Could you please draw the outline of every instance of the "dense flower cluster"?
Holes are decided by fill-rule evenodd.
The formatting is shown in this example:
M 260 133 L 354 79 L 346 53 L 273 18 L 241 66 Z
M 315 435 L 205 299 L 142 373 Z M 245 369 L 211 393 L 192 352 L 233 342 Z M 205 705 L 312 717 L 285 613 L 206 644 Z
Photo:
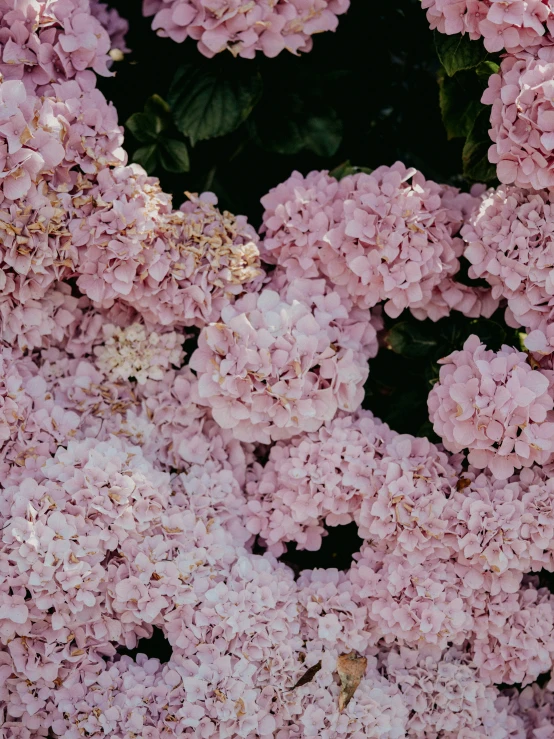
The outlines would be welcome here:
M 263 198 L 265 239 L 262 245 L 263 258 L 284 268 L 290 280 L 304 276 L 324 276 L 337 292 L 361 308 L 370 308 L 383 301 L 386 314 L 396 318 L 407 307 L 419 318 L 431 317 L 435 321 L 457 308 L 469 316 L 492 315 L 497 304 L 487 291 L 473 290 L 451 279 L 459 270 L 463 244 L 457 234 L 466 216 L 479 201 L 474 197 L 424 179 L 420 173 L 398 162 L 391 167 L 379 167 L 370 175 L 363 173 L 345 177 L 339 183 L 326 172 L 312 172 L 305 178 L 297 172 Z
M 184 355 L 182 348 L 184 337 L 174 332 L 159 335 L 155 332 L 147 333 L 145 327 L 137 323 L 123 329 L 108 323 L 103 326 L 104 344 L 95 348 L 98 367 L 112 380 L 122 379 L 127 380 L 135 378 L 139 384 L 143 384 L 149 379 L 161 380 L 164 376 L 164 370 L 169 369 L 169 365 L 179 366 L 183 363 Z
M 491 52 L 506 51 L 498 72 L 489 76 L 488 87 L 482 95 L 482 102 L 492 106 L 489 131 L 493 144 L 489 150 L 489 161 L 496 165 L 498 179 L 503 183 L 538 189 L 554 186 L 554 109 L 552 99 L 552 82 L 554 66 L 554 7 L 550 0 L 509 0 L 505 3 L 494 0 L 422 0 L 431 28 L 447 34 L 467 34 L 474 40 L 482 38 L 486 49 Z
M 501 186 L 484 194 L 480 207 L 469 220 L 462 233 L 467 244 L 464 254 L 471 264 L 470 277 L 485 278 L 492 287 L 492 294 L 496 299 L 505 298 L 510 312 L 517 324 L 524 326 L 531 333 L 526 342 L 529 349 L 546 354 L 550 353 L 548 337 L 552 308 L 554 304 L 554 288 L 551 284 L 551 234 L 554 228 L 554 213 L 549 190 L 531 191 L 512 186 Z
M 548 47 L 538 53 L 537 57 L 527 55 L 509 56 L 503 60 L 498 73 L 490 76 L 487 90 L 483 93 L 482 102 L 492 106 L 490 136 L 494 143 L 489 150 L 489 160 L 496 165 L 498 178 L 501 182 L 536 189 L 551 187 L 554 183 L 552 151 L 554 147 L 554 105 L 552 101 L 552 80 L 554 67 L 552 49 Z
M 313 44 L 312 36 L 318 33 L 337 30 L 338 16 L 349 9 L 350 0 L 243 0 L 232 0 L 222 3 L 209 0 L 143 0 L 143 11 L 145 16 L 154 16 L 152 26 L 160 36 L 168 37 L 180 44 L 188 37 L 197 41 L 199 51 L 209 58 L 227 49 L 235 56 L 252 59 L 258 51 L 269 57 L 275 57 L 285 49 L 296 54 L 310 51 Z
M 350 415 L 342 414 L 316 432 L 273 446 L 264 470 L 257 470 L 256 481 L 248 483 L 247 526 L 253 534 L 259 534 L 271 551 L 279 555 L 287 541 L 294 541 L 301 548 L 317 550 L 326 531 L 323 526 L 343 525 L 355 520 L 363 537 L 378 541 L 389 550 L 414 561 L 433 550 L 446 525 L 443 515 L 448 492 L 457 481 L 456 471 L 449 465 L 447 457 L 426 440 L 397 434 L 366 410 Z
M 482 38 L 486 49 L 491 52 L 497 52 L 505 49 L 511 53 L 545 44 L 551 43 L 550 35 L 554 30 L 554 8 L 549 0 L 507 0 L 501 3 L 494 0 L 422 0 L 422 7 L 427 10 L 427 18 L 432 28 L 449 35 L 467 33 L 472 40 Z
M 337 181 L 326 172 L 296 173 L 265 196 L 261 237 L 243 218 L 218 209 L 213 194 L 190 194 L 179 210 L 140 166 L 128 166 L 115 110 L 96 88 L 96 78 L 125 50 L 125 22 L 101 3 L 85 0 L 0 0 L 0 562 L 0 724 L 7 739 L 134 737 L 389 739 L 473 738 L 550 739 L 554 724 L 551 689 L 534 682 L 554 664 L 554 597 L 534 573 L 554 570 L 554 373 L 551 347 L 550 196 L 509 186 L 469 194 L 434 183 L 400 163 Z M 510 320 L 532 330 L 526 338 L 532 357 L 510 346 L 493 353 L 474 336 L 445 360 L 429 399 L 430 417 L 443 444 L 396 432 L 361 406 L 370 361 L 382 346 L 383 310 L 394 319 L 404 310 L 436 320 L 455 309 L 470 317 L 490 314 L 505 299 Z M 196 37 L 205 53 L 228 47 L 243 56 L 309 48 L 311 34 L 333 26 L 348 2 L 160 3 L 147 6 L 167 35 Z M 316 551 L 331 527 L 354 523 L 363 542 L 349 570 L 294 570 L 276 558 L 291 546 Z M 166 663 L 141 655 L 139 642 L 160 632 L 173 652 Z M 473 277 L 486 277 L 490 290 L 456 281 L 465 240 Z M 542 13 L 524 2 L 522 29 Z M 546 131 L 543 107 L 536 118 Z
M 190 367 L 198 373 L 200 401 L 210 406 L 214 418 L 221 427 L 230 429 L 240 441 L 268 443 L 272 440 L 288 438 L 304 431 L 315 431 L 326 421 L 331 420 L 338 409 L 355 411 L 363 399 L 363 386 L 368 375 L 367 360 L 377 353 L 376 333 L 369 311 L 348 312 L 339 295 L 327 289 L 323 280 L 297 280 L 292 286 L 282 285 L 281 294 L 270 288 L 279 284 L 278 279 L 259 294 L 250 293 L 222 311 L 221 321 L 202 329 L 196 350 L 190 360 Z
M 486 349 L 476 336 L 470 336 L 462 349 L 441 360 L 440 378 L 431 391 L 428 401 L 430 417 L 436 431 L 441 437 L 446 448 L 453 452 L 469 449 L 468 461 L 479 469 L 489 468 L 497 479 L 505 479 L 513 475 L 514 469 L 547 462 L 554 449 L 554 424 L 546 419 L 554 407 L 554 399 L 549 388 L 548 378 L 530 366 L 525 353 L 506 346 L 496 353 Z

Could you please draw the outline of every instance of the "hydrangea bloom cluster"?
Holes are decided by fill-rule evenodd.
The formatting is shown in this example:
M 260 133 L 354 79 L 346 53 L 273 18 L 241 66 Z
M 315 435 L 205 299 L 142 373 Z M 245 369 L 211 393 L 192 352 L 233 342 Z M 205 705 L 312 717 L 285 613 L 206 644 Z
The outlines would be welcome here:
M 521 719 L 512 712 L 494 689 L 486 686 L 480 681 L 466 653 L 454 647 L 443 652 L 431 647 L 419 650 L 401 646 L 381 655 L 385 671 L 390 681 L 399 686 L 410 713 L 406 737 L 417 737 L 442 736 L 451 739 L 466 735 L 497 737 L 525 737 Z
M 534 683 L 554 662 L 554 598 L 533 572 L 554 570 L 554 373 L 550 351 L 550 196 L 509 187 L 468 193 L 434 183 L 400 163 L 336 181 L 326 171 L 293 176 L 266 195 L 262 237 L 243 218 L 218 209 L 215 196 L 190 194 L 179 210 L 140 166 L 127 166 L 116 114 L 96 87 L 95 72 L 107 74 L 112 51 L 124 52 L 125 22 L 101 3 L 84 0 L 0 0 L 0 474 L 0 723 L 7 738 L 149 737 L 374 739 L 490 737 L 494 739 L 550 739 L 553 725 L 552 692 Z M 509 346 L 490 352 L 474 337 L 445 360 L 428 405 L 442 444 L 396 432 L 362 407 L 369 360 L 378 353 L 382 306 L 391 318 L 405 309 L 435 320 L 455 309 L 473 317 L 491 312 L 506 299 L 511 320 L 533 330 L 526 339 L 533 358 Z M 150 4 L 161 30 L 193 36 L 214 53 L 227 46 L 242 56 L 308 48 L 311 34 L 333 25 L 347 2 L 201 3 L 191 1 Z M 277 557 L 291 546 L 317 551 L 330 527 L 355 523 L 363 543 L 349 570 L 304 570 L 299 577 Z M 159 630 L 173 651 L 167 662 L 127 654 Z M 492 290 L 471 288 L 455 280 L 464 246 L 475 277 L 486 277 Z M 539 12 L 526 3 L 523 27 Z
M 126 44 L 125 37 L 129 29 L 129 25 L 126 19 L 122 18 L 115 8 L 111 8 L 105 3 L 94 0 L 90 0 L 90 13 L 97 19 L 108 34 L 110 39 L 110 56 L 114 61 L 118 61 L 122 55 L 130 51 Z
M 422 0 L 422 7 L 427 10 L 427 18 L 432 28 L 449 35 L 467 33 L 472 40 L 482 38 L 486 49 L 490 52 L 497 52 L 505 49 L 512 54 L 524 49 L 529 49 L 549 42 L 550 36 L 554 29 L 554 10 L 549 0 L 510 0 L 500 3 L 495 0 L 463 0 L 456 2 L 449 0 Z
M 456 472 L 442 453 L 426 440 L 397 434 L 366 410 L 352 415 L 341 414 L 317 432 L 273 445 L 264 470 L 257 470 L 255 482 L 249 482 L 247 489 L 249 493 L 247 527 L 253 533 L 259 535 L 274 553 L 281 554 L 287 541 L 293 541 L 301 548 L 317 550 L 326 531 L 323 526 L 345 525 L 355 520 L 363 537 L 374 540 L 414 562 L 431 552 L 444 533 L 446 522 L 443 517 L 448 494 L 457 480 Z
M 498 179 L 503 183 L 538 189 L 551 187 L 554 183 L 552 151 L 554 147 L 554 110 L 552 100 L 554 9 L 550 0 L 509 0 L 505 3 L 494 0 L 422 0 L 431 28 L 447 34 L 467 34 L 474 40 L 482 38 L 486 49 L 491 52 L 506 51 L 498 73 L 491 75 L 481 101 L 492 106 L 489 132 L 493 143 L 489 150 L 489 161 L 496 165 Z
M 554 304 L 554 290 L 551 284 L 551 233 L 554 226 L 550 191 L 546 189 L 538 191 L 528 190 L 511 185 L 502 185 L 483 194 L 480 208 L 472 216 L 462 230 L 466 245 L 464 253 L 471 265 L 469 275 L 475 278 L 483 278 L 492 286 L 492 295 L 497 299 L 505 299 L 507 303 L 506 319 L 508 323 L 525 327 L 528 333 L 524 343 L 528 349 L 541 355 L 550 355 L 554 349 L 554 335 L 552 325 L 552 311 Z
M 428 401 L 430 417 L 436 431 L 441 437 L 447 449 L 453 452 L 469 449 L 468 461 L 479 469 L 489 468 L 497 479 L 508 479 L 516 468 L 527 467 L 536 462 L 544 465 L 554 450 L 554 424 L 549 420 L 554 403 L 547 376 L 531 367 L 524 352 L 505 346 L 498 352 L 488 351 L 475 335 L 465 342 L 463 349 L 441 360 L 440 378 L 430 393 Z
M 14 0 L 2 0 L 0 8 L 0 36 L 2 48 L 2 58 L 0 62 L 0 71 L 3 80 L 23 80 L 28 90 L 47 89 L 52 81 L 62 82 L 72 78 L 85 69 L 93 69 L 97 74 L 109 75 L 110 28 L 105 28 L 101 22 L 109 16 L 112 27 L 116 20 L 113 12 L 106 14 L 103 5 L 95 0 L 72 0 L 68 2 L 51 2 L 37 1 L 23 4 Z
M 190 367 L 198 373 L 200 402 L 210 406 L 214 418 L 221 427 L 230 429 L 240 441 L 268 443 L 272 440 L 289 438 L 303 431 L 315 431 L 326 421 L 331 420 L 338 409 L 352 411 L 358 408 L 363 398 L 363 386 L 368 375 L 367 360 L 377 353 L 376 332 L 369 312 L 354 311 L 349 314 L 339 295 L 327 289 L 323 280 L 298 280 L 288 288 L 285 281 L 280 293 L 271 288 L 283 283 L 277 279 L 259 294 L 250 293 L 222 311 L 221 321 L 202 329 L 197 349 L 190 359 Z
M 143 12 L 146 17 L 154 16 L 152 26 L 160 36 L 167 37 L 179 43 L 190 37 L 198 42 L 198 49 L 204 55 L 210 58 L 223 51 L 228 50 L 235 56 L 251 59 L 259 52 L 273 58 L 286 49 L 294 54 L 311 51 L 314 34 L 336 30 L 339 16 L 348 10 L 351 0 L 249 0 L 233 0 L 224 3 L 207 0 L 143 0 Z
M 537 57 L 527 54 L 507 57 L 502 61 L 499 72 L 490 76 L 487 90 L 483 93 L 482 102 L 492 106 L 490 135 L 493 143 L 489 151 L 489 160 L 497 166 L 498 179 L 503 183 L 538 189 L 551 187 L 554 183 L 552 150 L 554 146 L 553 128 L 554 108 L 552 101 L 552 73 L 554 69 L 552 47 L 539 50 Z
M 312 172 L 306 178 L 297 172 L 263 198 L 265 239 L 262 246 L 263 258 L 284 267 L 290 279 L 305 275 L 324 276 L 337 292 L 361 308 L 370 308 L 383 301 L 386 314 L 396 318 L 407 307 L 419 318 L 429 317 L 436 321 L 455 308 L 470 316 L 491 315 L 497 305 L 488 292 L 468 288 L 452 279 L 460 267 L 458 259 L 463 250 L 463 243 L 457 234 L 466 216 L 479 202 L 475 197 L 424 179 L 420 173 L 398 162 L 391 167 L 380 167 L 370 174 L 362 173 L 345 177 L 339 183 L 326 172 Z

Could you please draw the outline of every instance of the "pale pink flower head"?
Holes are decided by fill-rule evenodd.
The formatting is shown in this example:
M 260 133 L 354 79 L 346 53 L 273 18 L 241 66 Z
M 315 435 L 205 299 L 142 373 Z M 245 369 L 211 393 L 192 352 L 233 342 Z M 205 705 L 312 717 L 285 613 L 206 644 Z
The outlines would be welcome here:
M 466 579 L 467 569 L 451 560 L 432 555 L 422 563 L 412 564 L 403 556 L 379 551 L 369 540 L 364 545 L 348 575 L 352 583 L 354 596 L 360 602 L 367 601 L 368 617 L 376 632 L 387 643 L 414 644 L 433 644 L 443 649 L 450 643 L 461 644 L 470 636 L 473 624 L 472 606 L 477 599 L 483 579 L 477 583 Z
M 457 482 L 457 473 L 449 462 L 447 455 L 426 439 L 403 434 L 387 440 L 372 482 L 372 486 L 367 488 L 354 515 L 361 537 L 379 542 L 413 563 L 423 561 L 435 550 L 445 549 L 443 540 L 448 524 L 448 502 Z
M 71 295 L 71 287 L 66 283 L 60 282 L 53 285 L 39 299 L 27 299 L 23 304 L 12 300 L 9 295 L 0 300 L 0 338 L 8 345 L 17 346 L 23 351 L 45 348 L 55 343 L 64 343 L 74 332 L 82 315 L 78 307 L 78 299 Z
M 235 57 L 254 58 L 258 51 L 269 57 L 274 57 L 286 49 L 294 54 L 310 51 L 312 47 L 312 36 L 318 33 L 337 30 L 338 15 L 345 13 L 349 7 L 351 0 L 255 0 L 245 3 L 240 0 L 213 3 L 208 0 L 143 0 L 143 12 L 145 16 L 153 16 L 152 28 L 162 37 L 168 37 L 180 44 L 188 37 L 198 41 L 198 50 L 208 58 L 228 49 Z
M 489 160 L 497 166 L 497 177 L 503 184 L 514 184 L 519 187 L 541 189 L 554 185 L 554 160 L 552 154 L 554 147 L 554 105 L 552 101 L 552 82 L 554 63 L 549 47 L 538 51 L 538 57 L 527 54 L 507 57 L 503 60 L 498 74 L 490 75 L 488 89 L 483 93 L 482 102 L 492 106 L 490 135 L 493 143 L 489 150 Z
M 98 0 L 90 0 L 90 12 L 99 22 L 109 35 L 110 41 L 110 56 L 114 59 L 114 52 L 117 57 L 117 52 L 124 54 L 130 51 L 127 47 L 125 37 L 129 29 L 129 25 L 128 21 L 120 16 L 117 10 Z
M 477 201 L 470 194 L 461 195 L 453 188 L 442 187 L 424 179 L 420 173 L 398 162 L 391 167 L 380 167 L 370 174 L 363 173 L 347 177 L 337 183 L 325 172 L 312 172 L 305 179 L 295 172 L 289 180 L 276 188 L 263 198 L 265 239 L 262 247 L 264 259 L 279 264 L 293 278 L 306 272 L 311 276 L 324 275 L 336 291 L 364 309 L 385 301 L 385 312 L 395 318 L 407 307 L 419 318 L 429 316 L 435 320 L 449 313 L 450 309 L 463 305 L 468 311 L 477 309 L 464 303 L 463 288 L 439 299 L 438 287 L 458 271 L 462 244 L 456 234 L 467 213 Z
M 521 692 L 514 688 L 503 691 L 502 701 L 508 701 L 508 710 L 524 724 L 526 735 L 538 739 L 547 739 L 554 734 L 554 695 L 548 687 L 541 688 L 535 683 L 524 688 Z
M 0 46 L 2 50 L 0 61 L 0 73 L 5 80 L 23 80 L 27 88 L 34 91 L 38 87 L 45 90 L 53 80 L 63 81 L 72 78 L 79 72 L 90 69 L 101 75 L 108 75 L 110 40 L 108 33 L 97 18 L 94 0 L 59 0 L 47 4 L 42 0 L 22 4 L 14 0 L 2 0 L 0 7 Z
M 64 158 L 64 147 L 60 141 L 63 130 L 61 120 L 54 114 L 50 100 L 42 104 L 40 99 L 27 91 L 22 81 L 9 80 L 2 83 L 0 90 L 0 168 L 2 172 L 2 199 L 16 201 L 26 196 L 41 173 L 51 170 L 61 163 Z
M 155 470 L 144 458 L 139 449 L 112 436 L 107 442 L 94 439 L 67 442 L 45 461 L 39 474 L 31 467 L 24 471 L 19 482 L 6 487 L 2 507 L 2 541 L 0 549 L 2 592 L 10 593 L 11 608 L 3 608 L 0 629 L 7 639 L 16 672 L 33 681 L 63 677 L 69 667 L 86 659 L 90 649 L 109 656 L 115 652 L 114 644 L 121 642 L 132 648 L 140 637 L 151 633 L 151 624 L 167 602 L 157 588 L 137 579 L 128 569 L 128 560 L 121 552 L 128 548 L 139 547 L 149 536 L 163 532 L 163 518 L 170 499 L 169 475 Z M 123 616 L 121 602 L 134 601 Z M 27 606 L 21 596 L 25 591 L 31 594 Z M 141 567 L 138 558 L 131 560 Z
M 495 479 L 489 471 L 470 470 L 464 473 L 461 487 L 453 493 L 448 506 L 449 530 L 456 538 L 456 546 L 459 551 L 459 560 L 479 570 L 500 574 L 512 569 L 527 573 L 531 568 L 531 558 L 529 534 L 522 528 L 527 525 L 530 531 L 533 527 L 533 520 L 529 513 L 530 497 L 524 502 L 522 486 L 516 476 L 508 481 Z M 522 477 L 533 477 L 531 469 L 521 471 Z
M 157 179 L 148 177 L 139 166 L 102 171 L 98 178 L 98 184 L 91 193 L 97 205 L 86 218 L 74 221 L 70 226 L 75 244 L 79 247 L 78 285 L 81 291 L 98 304 L 108 307 L 115 298 L 124 301 L 135 309 L 150 323 L 168 326 L 201 326 L 219 319 L 222 309 L 245 291 L 260 289 L 264 274 L 260 264 L 256 233 L 243 217 L 220 211 L 216 208 L 217 199 L 209 193 L 194 196 L 177 211 L 171 210 L 171 198 L 162 192 Z
M 325 532 L 323 525 L 334 526 L 347 524 L 359 516 L 360 505 L 367 497 L 374 496 L 377 486 L 376 476 L 384 454 L 386 441 L 394 437 L 394 433 L 368 411 L 361 410 L 354 414 L 339 414 L 330 422 L 325 423 L 318 431 L 296 437 L 289 442 L 279 442 L 271 448 L 269 459 L 264 468 L 255 470 L 247 486 L 246 526 L 252 534 L 259 535 L 271 552 L 277 555 L 282 554 L 288 541 L 294 541 L 299 549 L 318 550 Z
M 230 429 L 238 440 L 267 443 L 273 440 L 290 438 L 300 432 L 315 431 L 325 422 L 331 420 L 338 409 L 356 411 L 363 397 L 363 386 L 368 374 L 367 360 L 377 347 L 369 313 L 364 315 L 363 322 L 353 321 L 338 295 L 329 291 L 323 280 L 304 280 L 298 285 L 292 284 L 280 293 L 267 288 L 258 295 L 251 292 L 223 310 L 221 322 L 208 325 L 200 334 L 198 348 L 191 357 L 190 367 L 198 373 L 200 401 L 210 407 L 214 418 L 221 427 Z
M 377 630 L 373 628 L 368 618 L 368 602 L 360 602 L 347 574 L 334 569 L 324 570 L 303 570 L 297 582 L 299 589 L 299 617 L 303 638 L 323 646 L 328 650 L 338 649 L 343 653 L 349 653 L 353 650 L 363 654 L 378 641 L 379 636 Z
M 549 389 L 548 379 L 540 372 L 531 368 L 526 354 L 504 345 L 499 352 L 488 351 L 477 336 L 470 336 L 462 349 L 441 360 L 440 375 L 428 398 L 429 415 L 435 430 L 441 437 L 446 448 L 454 453 L 469 449 L 469 463 L 480 469 L 489 468 L 496 479 L 510 478 L 516 468 L 527 467 L 536 462 L 545 463 L 554 448 L 554 426 L 547 418 L 554 405 Z
M 407 737 L 420 738 L 438 736 L 453 739 L 464 736 L 505 738 L 509 736 L 523 737 L 515 732 L 521 728 L 521 724 L 504 705 L 499 705 L 497 688 L 486 685 L 481 681 L 467 653 L 453 646 L 443 652 L 435 647 L 414 648 L 400 647 L 381 653 L 382 670 L 389 680 L 400 689 L 410 716 L 407 726 Z
M 490 597 L 485 605 L 475 612 L 474 633 L 470 641 L 473 661 L 477 668 L 480 679 L 486 683 L 515 683 L 525 686 L 536 680 L 540 674 L 547 672 L 551 669 L 554 656 L 554 598 L 547 588 L 538 588 L 538 577 L 527 577 L 518 593 L 503 593 Z
M 554 287 L 551 268 L 552 256 L 552 234 L 554 230 L 554 209 L 549 190 L 527 190 L 511 185 L 502 185 L 495 190 L 490 190 L 483 194 L 480 208 L 473 213 L 461 234 L 467 243 L 464 254 L 471 264 L 469 275 L 474 278 L 484 278 L 491 286 L 494 299 L 505 298 L 514 320 L 530 332 L 525 342 L 528 349 L 541 354 L 548 354 L 554 351 L 554 338 L 551 322 L 551 314 L 554 307 Z
M 497 52 L 505 49 L 511 53 L 539 46 L 546 31 L 546 23 L 549 27 L 552 20 L 553 10 L 548 0 L 507 0 L 503 2 L 496 0 L 423 0 L 422 7 L 427 10 L 427 17 L 431 28 L 448 35 L 467 33 L 472 40 L 483 38 L 484 47 L 490 52 Z

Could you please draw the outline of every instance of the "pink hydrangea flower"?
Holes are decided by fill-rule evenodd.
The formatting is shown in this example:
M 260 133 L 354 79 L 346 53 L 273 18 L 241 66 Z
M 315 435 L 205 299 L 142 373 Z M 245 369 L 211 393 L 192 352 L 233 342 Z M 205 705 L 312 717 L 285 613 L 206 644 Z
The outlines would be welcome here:
M 527 506 L 532 505 L 531 500 L 534 496 L 529 494 L 525 500 L 519 480 L 497 480 L 489 474 L 477 472 L 473 474 L 467 471 L 462 479 L 470 484 L 453 493 L 448 505 L 449 530 L 456 538 L 456 545 L 459 549 L 459 560 L 473 567 L 501 574 L 511 569 L 525 572 L 531 570 L 531 557 L 529 535 L 522 528 L 527 525 L 531 529 L 539 523 L 534 521 Z M 533 476 L 528 470 L 523 470 L 522 476 Z
M 288 442 L 279 442 L 271 448 L 268 463 L 253 474 L 247 487 L 247 527 L 254 534 L 259 535 L 272 552 L 277 555 L 283 553 L 287 541 L 295 541 L 299 549 L 318 550 L 325 532 L 322 523 L 332 526 L 347 524 L 353 520 L 363 500 L 375 487 L 374 476 L 384 453 L 385 440 L 394 435 L 386 425 L 378 422 L 369 411 L 360 411 L 351 415 L 340 414 L 316 432 L 295 438 Z
M 511 185 L 502 185 L 495 190 L 490 190 L 482 196 L 481 206 L 470 218 L 462 233 L 467 244 L 464 254 L 471 264 L 469 275 L 474 278 L 485 278 L 492 288 L 492 296 L 497 299 L 505 298 L 510 312 L 517 324 L 524 326 L 530 332 L 524 343 L 532 351 L 547 355 L 554 350 L 554 338 L 551 322 L 551 313 L 554 306 L 554 288 L 551 275 L 550 235 L 554 228 L 554 211 L 548 190 L 535 191 L 522 189 Z
M 185 337 L 174 332 L 159 334 L 155 331 L 147 332 L 144 326 L 136 322 L 125 328 L 120 328 L 112 324 L 104 324 L 102 328 L 104 343 L 94 348 L 97 365 L 111 380 L 135 378 L 139 384 L 145 384 L 148 379 L 159 380 L 163 379 L 165 370 L 169 369 L 171 365 L 180 366 L 185 358 L 182 346 Z
M 91 193 L 97 206 L 85 217 L 70 224 L 73 240 L 79 251 L 78 286 L 91 300 L 107 307 L 117 298 L 126 302 L 152 323 L 177 326 L 204 325 L 208 322 L 218 320 L 222 309 L 246 290 L 258 290 L 263 276 L 260 265 L 256 234 L 245 218 L 217 210 L 215 197 L 207 192 L 199 197 L 194 196 L 177 211 L 172 211 L 170 197 L 161 192 L 157 179 L 148 177 L 140 167 L 133 165 L 128 168 L 105 170 L 99 174 L 97 187 Z
M 263 198 L 265 239 L 262 245 L 262 258 L 285 269 L 290 281 L 301 276 L 324 276 L 337 292 L 361 308 L 372 307 L 385 300 L 385 311 L 395 318 L 407 307 L 419 318 L 431 317 L 434 321 L 458 308 L 472 315 L 491 314 L 497 305 L 483 294 L 456 283 L 450 279 L 459 269 L 458 257 L 462 254 L 463 244 L 456 234 L 467 215 L 478 203 L 477 197 L 425 180 L 420 173 L 398 162 L 391 167 L 380 167 L 371 174 L 359 174 L 337 181 L 325 172 L 313 172 L 304 178 L 297 172 Z
M 406 736 L 421 739 L 426 737 L 437 736 L 453 739 L 463 736 L 484 736 L 505 739 L 509 737 L 521 737 L 522 721 L 515 717 L 500 700 L 496 688 L 483 684 L 466 653 L 452 646 L 444 652 L 432 647 L 420 648 L 399 647 L 383 653 L 380 657 L 383 664 L 382 668 L 389 680 L 400 688 L 406 706 L 410 713 Z
M 23 80 L 28 90 L 46 89 L 53 80 L 63 81 L 86 69 L 93 69 L 97 74 L 108 75 L 110 40 L 108 34 L 97 18 L 89 0 L 74 0 L 50 3 L 46 12 L 46 3 L 42 0 L 22 6 L 17 0 L 2 0 L 0 7 L 0 44 L 2 51 L 0 62 L 0 72 L 4 80 Z
M 368 618 L 386 643 L 397 642 L 401 644 L 434 644 L 444 649 L 448 643 L 461 644 L 470 636 L 473 625 L 473 608 L 478 596 L 487 599 L 481 584 L 465 580 L 467 569 L 450 560 L 433 556 L 418 565 L 410 564 L 407 559 L 399 555 L 379 552 L 366 542 L 349 573 L 355 597 L 363 602 L 367 598 Z
M 545 739 L 554 732 L 554 696 L 549 688 L 541 688 L 536 684 L 526 686 L 521 692 L 514 688 L 504 691 L 502 701 L 507 701 L 508 709 L 513 716 L 524 724 L 526 736 L 538 737 L 536 739 Z
M 493 143 L 489 150 L 489 160 L 497 166 L 497 177 L 503 183 L 516 185 L 520 187 L 541 189 L 554 185 L 554 176 L 552 150 L 554 146 L 554 107 L 552 101 L 552 71 L 554 67 L 554 59 L 551 46 L 538 51 L 538 58 L 527 54 L 507 57 L 503 60 L 498 74 L 491 75 L 488 87 L 482 97 L 482 102 L 492 106 L 490 135 Z
M 540 45 L 547 28 L 552 31 L 553 10 L 548 0 L 508 0 L 501 2 L 494 0 L 423 0 L 422 7 L 427 10 L 427 18 L 432 28 L 449 35 L 467 33 L 473 41 L 482 37 L 486 49 L 490 52 L 497 52 L 505 49 L 513 54 L 523 48 L 532 48 Z
M 471 336 L 464 345 L 463 350 L 454 352 L 443 360 L 439 380 L 431 391 L 428 401 L 430 417 L 436 431 L 441 437 L 446 448 L 453 452 L 469 449 L 469 463 L 480 469 L 489 468 L 497 479 L 507 479 L 517 468 L 546 463 L 553 449 L 554 426 L 547 418 L 554 405 L 554 401 L 549 393 L 549 383 L 547 378 L 528 364 L 526 354 L 506 346 L 496 353 L 485 348 L 476 336 Z
M 95 0 L 90 0 L 90 11 L 93 17 L 97 19 L 108 34 L 110 39 L 110 56 L 114 59 L 114 52 L 124 54 L 130 51 L 126 45 L 125 37 L 128 32 L 129 26 L 127 20 L 121 17 L 115 8 L 111 8 L 105 3 Z
M 533 682 L 542 673 L 547 672 L 551 669 L 554 655 L 554 602 L 552 594 L 545 588 L 537 589 L 537 578 L 527 578 L 527 581 L 518 593 L 493 596 L 482 611 L 476 613 L 474 629 L 475 633 L 471 641 L 473 663 L 477 666 L 480 679 L 487 683 L 517 683 L 525 686 Z
M 22 81 L 10 80 L 3 83 L 0 89 L 0 161 L 2 173 L 2 190 L 3 198 L 14 202 L 26 196 L 41 172 L 52 170 L 64 160 L 64 147 L 60 142 L 62 127 L 60 121 L 56 119 L 51 104 L 42 105 L 37 97 L 28 93 Z
M 337 294 L 329 291 L 322 280 L 310 281 L 306 280 L 279 293 L 267 288 L 258 295 L 250 293 L 222 311 L 221 322 L 211 324 L 201 331 L 198 348 L 191 357 L 190 366 L 199 376 L 198 390 L 201 401 L 210 407 L 214 418 L 222 428 L 228 428 L 241 441 L 268 443 L 272 440 L 289 438 L 302 431 L 316 431 L 324 422 L 332 420 L 338 408 L 355 412 L 363 397 L 363 386 L 368 374 L 367 360 L 376 350 L 375 332 L 369 314 L 351 317 Z
M 374 481 L 373 489 L 368 489 L 354 515 L 361 536 L 379 543 L 412 563 L 424 562 L 432 553 L 443 552 L 445 547 L 443 539 L 448 525 L 448 502 L 457 481 L 457 473 L 445 454 L 426 439 L 403 434 L 387 440 Z
M 258 51 L 269 57 L 275 57 L 285 49 L 295 54 L 310 51 L 313 43 L 312 36 L 317 33 L 336 30 L 338 23 L 337 16 L 346 12 L 351 0 L 251 0 L 245 3 L 241 0 L 232 0 L 224 3 L 207 0 L 143 0 L 143 12 L 145 16 L 154 16 L 152 27 L 161 36 L 170 38 L 180 44 L 188 37 L 198 41 L 198 50 L 208 58 L 227 49 L 236 57 L 253 58 Z

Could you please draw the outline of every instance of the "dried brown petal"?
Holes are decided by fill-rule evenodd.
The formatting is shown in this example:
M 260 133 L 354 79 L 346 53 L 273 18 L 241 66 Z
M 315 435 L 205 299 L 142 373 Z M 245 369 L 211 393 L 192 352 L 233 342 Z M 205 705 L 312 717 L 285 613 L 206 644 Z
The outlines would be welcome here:
M 351 700 L 365 673 L 367 666 L 367 658 L 360 656 L 357 652 L 353 651 L 348 654 L 343 654 L 338 657 L 337 664 L 337 670 L 341 683 L 341 692 L 339 698 L 339 711 L 343 711 Z
M 321 669 L 322 665 L 321 661 L 320 661 L 311 667 L 304 673 L 293 687 L 292 690 L 302 686 L 312 681 L 317 673 Z

